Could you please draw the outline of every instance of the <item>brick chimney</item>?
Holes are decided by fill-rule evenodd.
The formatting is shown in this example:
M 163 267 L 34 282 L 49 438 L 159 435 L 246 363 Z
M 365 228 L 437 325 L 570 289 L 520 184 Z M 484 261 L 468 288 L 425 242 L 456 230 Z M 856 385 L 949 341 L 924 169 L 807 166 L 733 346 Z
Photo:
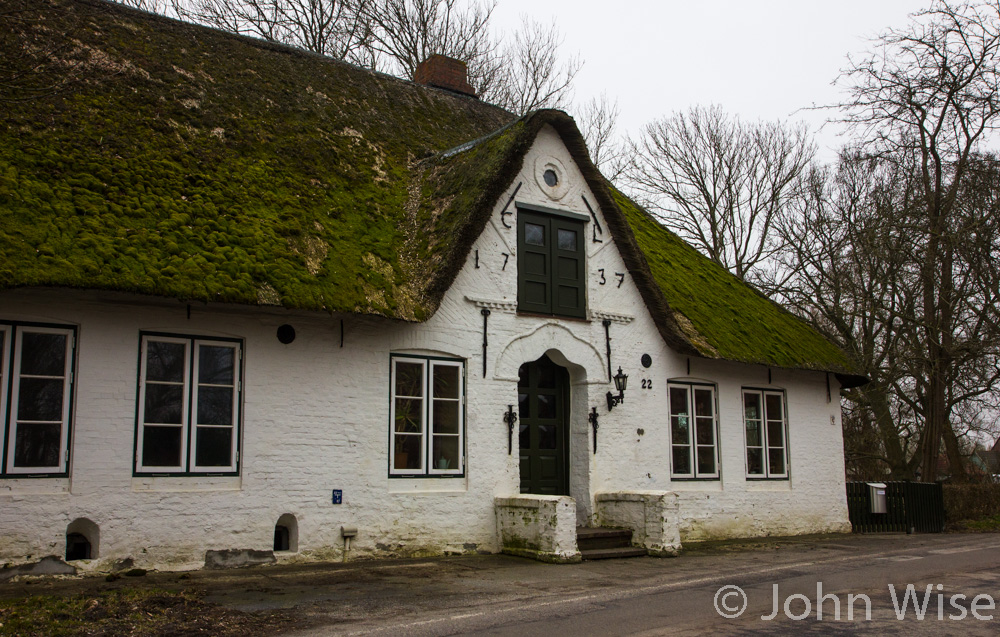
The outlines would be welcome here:
M 417 66 L 413 79 L 417 83 L 439 88 L 473 97 L 477 97 L 473 88 L 469 83 L 467 77 L 467 64 L 463 61 L 438 54 L 434 54 Z

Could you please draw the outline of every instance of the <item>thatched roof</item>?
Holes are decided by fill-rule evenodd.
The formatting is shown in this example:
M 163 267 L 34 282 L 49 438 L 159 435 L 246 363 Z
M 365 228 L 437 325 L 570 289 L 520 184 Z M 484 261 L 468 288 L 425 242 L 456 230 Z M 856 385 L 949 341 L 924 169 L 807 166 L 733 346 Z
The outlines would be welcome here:
M 607 184 L 591 162 L 574 120 L 560 111 L 540 111 L 520 118 L 472 98 L 430 88 L 296 50 L 182 23 L 95 0 L 51 0 L 37 3 L 38 17 L 0 24 L 0 51 L 21 50 L 13 64 L 41 63 L 40 70 L 67 81 L 47 92 L 5 103 L 0 138 L 0 287 L 52 286 L 115 290 L 194 300 L 265 305 L 421 321 L 431 316 L 462 266 L 500 196 L 508 189 L 540 127 L 551 124 L 558 132 L 587 178 L 628 268 L 667 343 L 681 353 L 750 363 L 853 373 L 845 355 L 808 326 L 694 251 Z

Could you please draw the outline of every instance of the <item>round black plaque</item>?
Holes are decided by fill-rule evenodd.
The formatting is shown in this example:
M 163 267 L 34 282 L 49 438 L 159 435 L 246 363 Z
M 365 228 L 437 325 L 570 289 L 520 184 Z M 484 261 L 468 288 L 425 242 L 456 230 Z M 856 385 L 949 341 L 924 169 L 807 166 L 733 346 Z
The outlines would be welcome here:
M 649 368 L 652 364 L 652 360 L 650 354 L 643 354 L 641 358 L 641 363 L 644 368 Z
M 277 328 L 277 339 L 283 344 L 289 344 L 293 342 L 296 336 L 295 328 L 288 324 L 283 324 Z

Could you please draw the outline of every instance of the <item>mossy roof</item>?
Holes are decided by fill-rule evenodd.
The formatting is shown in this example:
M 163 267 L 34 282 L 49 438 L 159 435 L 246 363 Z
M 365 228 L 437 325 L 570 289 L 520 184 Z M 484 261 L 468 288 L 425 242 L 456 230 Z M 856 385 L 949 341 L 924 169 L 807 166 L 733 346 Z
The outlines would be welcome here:
M 430 313 L 420 282 L 406 272 L 401 249 L 414 229 L 406 209 L 413 162 L 500 128 L 514 116 L 487 104 L 299 51 L 171 20 L 94 0 L 39 2 L 40 21 L 20 19 L 2 25 L 4 50 L 30 49 L 62 58 L 50 73 L 68 72 L 73 81 L 50 95 L 4 103 L 0 131 L 0 286 L 52 285 L 111 289 L 196 300 L 279 305 L 291 308 L 375 314 L 411 320 L 425 319 Z
M 429 319 L 457 274 L 499 200 L 509 188 L 540 128 L 549 124 L 557 130 L 589 182 L 627 266 L 667 343 L 682 354 L 852 375 L 847 357 L 809 326 L 748 287 L 692 249 L 607 184 L 590 160 L 582 137 L 570 116 L 558 111 L 540 111 L 521 118 L 474 99 L 419 85 L 300 51 L 178 22 L 95 0 L 51 0 L 39 5 L 41 19 L 0 26 L 0 45 L 45 53 L 48 69 L 68 69 L 69 84 L 42 97 L 6 103 L 0 133 L 0 287 L 53 286 L 116 290 L 191 300 L 268 305 L 330 312 L 371 314 L 412 321 Z

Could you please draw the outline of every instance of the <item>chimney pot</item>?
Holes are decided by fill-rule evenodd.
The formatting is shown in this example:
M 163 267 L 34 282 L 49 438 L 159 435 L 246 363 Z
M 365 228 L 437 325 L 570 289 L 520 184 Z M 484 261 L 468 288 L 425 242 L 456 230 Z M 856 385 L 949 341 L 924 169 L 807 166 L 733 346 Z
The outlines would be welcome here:
M 413 80 L 417 83 L 439 88 L 469 96 L 477 97 L 475 91 L 468 81 L 467 74 L 467 64 L 460 60 L 435 53 L 418 65 L 414 73 Z

